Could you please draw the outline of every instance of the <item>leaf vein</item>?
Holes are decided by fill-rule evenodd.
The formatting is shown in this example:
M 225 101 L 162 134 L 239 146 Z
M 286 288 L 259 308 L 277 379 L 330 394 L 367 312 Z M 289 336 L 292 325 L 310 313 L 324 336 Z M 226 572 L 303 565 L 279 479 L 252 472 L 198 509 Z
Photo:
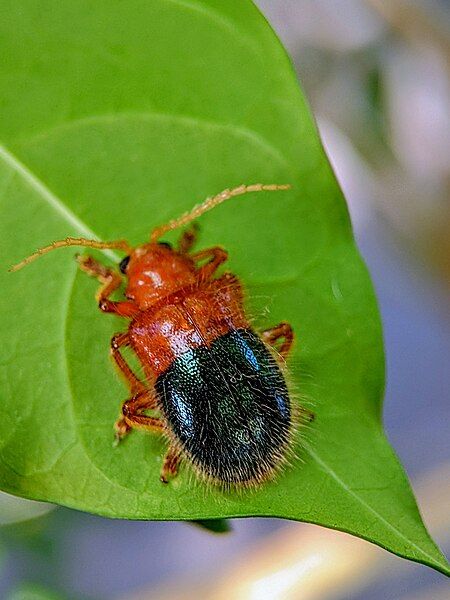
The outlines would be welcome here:
M 311 456 L 322 468 L 337 483 L 352 497 L 364 507 L 368 511 L 374 515 L 385 527 L 393 532 L 397 537 L 416 549 L 421 554 L 427 558 L 431 562 L 435 564 L 441 564 L 431 555 L 403 534 L 371 506 L 349 486 L 339 476 L 316 452 L 308 448 L 308 452 Z
M 99 239 L 93 230 L 88 227 L 82 220 L 65 205 L 63 201 L 59 198 L 30 170 L 11 152 L 4 146 L 0 144 L 0 158 L 27 182 L 30 187 L 72 226 L 81 234 L 86 237 L 93 239 Z M 116 261 L 118 259 L 116 254 L 108 249 L 103 252 L 108 255 L 111 259 Z

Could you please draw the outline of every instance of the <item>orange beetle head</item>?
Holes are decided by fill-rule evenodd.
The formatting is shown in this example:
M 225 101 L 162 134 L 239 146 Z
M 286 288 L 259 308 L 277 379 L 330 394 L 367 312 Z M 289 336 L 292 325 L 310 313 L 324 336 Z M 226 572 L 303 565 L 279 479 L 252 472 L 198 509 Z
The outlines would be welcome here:
M 173 250 L 169 244 L 165 242 L 149 243 L 137 247 L 121 261 L 119 267 L 122 273 L 126 275 L 128 279 L 125 295 L 129 299 L 136 303 L 143 311 L 160 298 L 166 296 L 172 292 L 195 282 L 196 271 L 194 262 L 189 256 Z

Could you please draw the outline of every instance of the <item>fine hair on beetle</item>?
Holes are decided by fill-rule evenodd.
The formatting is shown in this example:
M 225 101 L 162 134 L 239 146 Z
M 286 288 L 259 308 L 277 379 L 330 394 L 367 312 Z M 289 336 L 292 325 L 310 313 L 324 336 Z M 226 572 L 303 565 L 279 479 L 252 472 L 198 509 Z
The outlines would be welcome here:
M 80 268 L 102 284 L 96 295 L 100 310 L 129 320 L 128 329 L 114 335 L 111 341 L 111 355 L 129 388 L 129 398 L 122 403 L 121 412 L 114 426 L 116 445 L 134 428 L 161 434 L 168 440 L 168 450 L 162 465 L 160 480 L 165 484 L 177 474 L 179 461 L 184 459 L 198 479 L 227 491 L 255 488 L 275 478 L 280 471 L 297 459 L 297 447 L 313 416 L 295 389 L 285 362 L 294 341 L 293 329 L 285 320 L 258 333 L 244 306 L 244 290 L 239 277 L 227 271 L 220 275 L 219 268 L 228 258 L 228 253 L 220 245 L 193 252 L 196 234 L 191 222 L 228 199 L 252 192 L 289 190 L 289 184 L 251 184 L 229 189 L 209 198 L 186 213 L 151 231 L 149 242 L 133 247 L 126 240 L 100 241 L 77 237 L 68 237 L 40 248 L 9 270 L 16 271 L 48 252 L 67 246 L 82 246 L 94 249 L 115 249 L 125 252 L 118 269 L 126 279 L 125 299 L 114 301 L 110 297 L 124 282 L 119 273 L 90 256 L 77 257 Z M 188 225 L 175 247 L 161 239 L 165 234 Z M 126 349 L 132 350 L 139 364 L 138 370 L 124 358 Z

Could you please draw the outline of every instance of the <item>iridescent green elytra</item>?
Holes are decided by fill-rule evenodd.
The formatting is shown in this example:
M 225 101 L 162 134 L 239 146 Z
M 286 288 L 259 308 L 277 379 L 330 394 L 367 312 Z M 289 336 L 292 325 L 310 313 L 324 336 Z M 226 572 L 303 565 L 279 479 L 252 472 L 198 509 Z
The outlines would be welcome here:
M 239 484 L 244 485 L 264 479 L 276 469 L 285 453 L 289 440 L 291 427 L 291 411 L 289 397 L 284 379 L 276 360 L 255 333 L 247 329 L 240 329 L 231 331 L 213 341 L 210 347 L 200 347 L 186 352 L 174 360 L 170 368 L 156 379 L 156 387 L 160 406 L 183 451 L 187 454 L 200 473 L 225 485 Z

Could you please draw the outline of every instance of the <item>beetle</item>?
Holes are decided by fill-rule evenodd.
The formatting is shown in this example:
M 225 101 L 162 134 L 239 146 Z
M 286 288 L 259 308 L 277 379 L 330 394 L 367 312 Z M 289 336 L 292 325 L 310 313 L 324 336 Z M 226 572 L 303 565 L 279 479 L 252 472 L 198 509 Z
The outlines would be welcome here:
M 164 433 L 168 439 L 169 447 L 162 465 L 160 480 L 165 483 L 176 474 L 180 460 L 185 459 L 203 479 L 227 487 L 249 487 L 271 479 L 286 462 L 292 444 L 296 420 L 286 381 L 284 365 L 293 342 L 293 331 L 289 323 L 283 322 L 258 334 L 251 326 L 243 305 L 243 292 L 239 279 L 230 271 L 218 276 L 216 271 L 227 259 L 227 252 L 218 246 L 192 253 L 196 232 L 192 222 L 204 213 L 232 197 L 253 192 L 287 190 L 291 185 L 253 184 L 226 190 L 195 207 L 189 212 L 152 231 L 149 242 L 133 248 L 126 240 L 100 241 L 68 237 L 41 248 L 10 269 L 16 271 L 47 252 L 66 246 L 85 246 L 97 249 L 117 249 L 126 253 L 119 266 L 120 273 L 126 277 L 125 300 L 114 301 L 109 298 L 122 284 L 122 275 L 90 256 L 77 256 L 80 268 L 102 284 L 96 295 L 100 311 L 129 319 L 128 331 L 114 335 L 111 341 L 111 356 L 129 386 L 130 397 L 122 404 L 121 413 L 114 426 L 116 444 L 133 429 Z M 134 373 L 122 354 L 124 347 L 130 347 L 138 357 L 145 374 L 145 382 Z M 164 234 L 187 225 L 175 249 L 161 238 Z M 148 416 L 147 410 L 157 410 L 160 416 Z

